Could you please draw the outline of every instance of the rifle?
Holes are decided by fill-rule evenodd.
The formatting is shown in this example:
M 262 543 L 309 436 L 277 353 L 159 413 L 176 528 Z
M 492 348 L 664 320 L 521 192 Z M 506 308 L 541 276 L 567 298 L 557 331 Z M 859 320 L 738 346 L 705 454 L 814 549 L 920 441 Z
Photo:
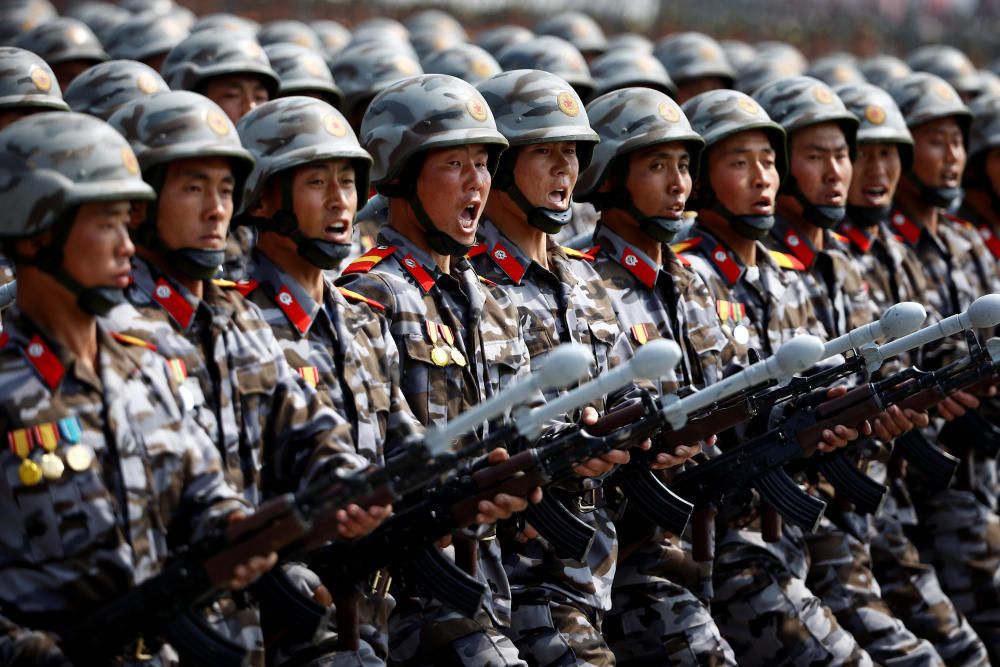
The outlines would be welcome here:
M 469 451 L 450 453 L 452 442 L 475 422 L 459 418 L 453 427 L 428 431 L 424 438 L 415 438 L 387 467 L 370 467 L 362 471 L 335 471 L 295 493 L 286 493 L 264 502 L 245 520 L 219 528 L 194 545 L 187 545 L 159 574 L 147 579 L 81 621 L 67 633 L 62 644 L 65 653 L 87 663 L 112 659 L 124 645 L 143 637 L 164 635 L 192 664 L 235 665 L 244 663 L 244 649 L 214 634 L 193 609 L 225 590 L 234 567 L 254 556 L 264 556 L 275 551 L 287 557 L 329 542 L 337 536 L 336 511 L 354 502 L 364 506 L 385 505 L 422 488 L 453 468 Z M 522 403 L 541 389 L 567 385 L 581 378 L 591 362 L 591 353 L 585 346 L 571 345 L 555 349 L 539 372 L 483 405 L 477 414 L 488 420 L 506 411 L 512 405 Z

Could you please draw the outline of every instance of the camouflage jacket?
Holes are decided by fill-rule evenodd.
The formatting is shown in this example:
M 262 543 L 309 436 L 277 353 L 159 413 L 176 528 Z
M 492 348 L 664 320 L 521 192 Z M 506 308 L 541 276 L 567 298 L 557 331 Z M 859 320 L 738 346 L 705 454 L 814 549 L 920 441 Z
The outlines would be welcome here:
M 280 346 L 259 310 L 243 298 L 232 283 L 206 281 L 203 300 L 198 301 L 194 295 L 138 257 L 133 259 L 132 285 L 125 291 L 132 308 L 118 307 L 108 317 L 118 330 L 154 343 L 163 355 L 182 361 L 188 374 L 196 377 L 218 425 L 216 443 L 222 453 L 228 482 L 255 505 L 265 495 L 297 489 L 333 466 L 363 467 L 367 462 L 355 454 L 349 426 L 341 415 L 321 403 L 320 397 L 286 361 Z
M 798 260 L 805 269 L 800 271 L 798 265 L 791 269 L 804 284 L 812 300 L 813 309 L 830 336 L 838 336 L 877 319 L 880 315 L 867 290 L 867 285 L 862 275 L 861 269 L 848 253 L 847 239 L 829 230 L 823 232 L 823 250 L 816 249 L 808 239 L 797 232 L 789 221 L 779 216 L 766 241 L 768 246 Z
M 283 350 L 287 361 L 320 395 L 324 402 L 348 419 L 358 451 L 374 463 L 383 461 L 383 444 L 389 437 L 401 438 L 422 429 L 402 393 L 400 385 L 399 353 L 389 332 L 387 321 L 376 315 L 384 309 L 379 303 L 326 282 L 323 303 L 316 303 L 296 280 L 283 271 L 262 252 L 254 250 L 249 268 L 250 282 L 238 287 L 261 311 Z
M 762 243 L 757 245 L 757 278 L 750 267 L 746 267 L 736 255 L 702 226 L 697 224 L 688 239 L 672 247 L 682 260 L 690 262 L 690 268 L 703 279 L 715 299 L 723 328 L 735 340 L 736 362 L 741 366 L 747 364 L 746 350 L 752 347 L 768 357 L 784 342 L 797 335 L 812 334 L 826 340 L 827 332 L 817 318 L 803 281 L 786 274 L 779 263 L 788 268 L 795 265 L 788 256 L 778 252 L 769 252 Z
M 453 260 L 451 273 L 442 273 L 430 255 L 392 227 L 382 227 L 377 246 L 347 266 L 337 284 L 383 305 L 390 332 L 400 355 L 402 390 L 414 415 L 425 426 L 439 426 L 501 390 L 507 384 L 530 373 L 528 350 L 517 324 L 516 310 L 510 303 L 498 301 L 495 294 L 484 286 L 466 259 Z M 491 586 L 493 595 L 486 608 L 494 623 L 509 625 L 510 589 L 500 561 L 499 549 L 492 530 L 480 530 L 480 577 Z
M 714 299 L 702 279 L 686 267 L 667 245 L 662 247 L 663 261 L 659 267 L 641 250 L 631 246 L 607 226 L 601 226 L 594 237 L 595 247 L 587 252 L 595 258 L 594 265 L 615 305 L 621 326 L 627 331 L 634 346 L 656 338 L 667 338 L 678 342 L 683 352 L 682 360 L 673 378 L 663 378 L 658 389 L 661 394 L 675 392 L 679 385 L 703 387 L 720 380 L 723 360 L 733 354 L 730 339 L 723 331 Z
M 532 363 L 540 363 L 549 351 L 563 342 L 577 342 L 592 348 L 595 362 L 592 374 L 599 374 L 631 358 L 632 350 L 619 326 L 613 305 L 600 277 L 593 269 L 589 255 L 561 248 L 549 237 L 548 250 L 551 271 L 532 261 L 491 223 L 485 220 L 480 227 L 480 243 L 470 252 L 476 271 L 499 286 L 517 307 L 520 327 L 524 333 Z M 601 480 L 581 480 L 565 485 L 571 489 L 550 491 L 572 511 L 598 531 L 585 562 L 558 558 L 549 545 L 541 540 L 531 540 L 524 544 L 512 539 L 504 539 L 504 560 L 514 595 L 540 588 L 556 592 L 592 609 L 610 610 L 610 590 L 616 567 L 618 545 L 610 507 L 600 507 L 592 511 L 581 511 L 583 497 L 580 492 Z M 602 413 L 627 395 L 619 392 L 594 406 Z M 548 391 L 547 398 L 554 398 L 560 391 Z
M 15 307 L 7 319 L 0 349 L 0 423 L 10 446 L 0 456 L 5 473 L 0 481 L 0 502 L 5 518 L 0 531 L 0 608 L 18 624 L 57 632 L 161 570 L 168 557 L 168 533 L 172 544 L 198 539 L 230 511 L 246 506 L 224 482 L 219 457 L 209 438 L 179 404 L 176 385 L 164 359 L 139 341 L 120 342 L 99 323 L 97 366 L 93 369 L 53 342 Z M 25 459 L 42 468 L 35 479 L 23 473 Z

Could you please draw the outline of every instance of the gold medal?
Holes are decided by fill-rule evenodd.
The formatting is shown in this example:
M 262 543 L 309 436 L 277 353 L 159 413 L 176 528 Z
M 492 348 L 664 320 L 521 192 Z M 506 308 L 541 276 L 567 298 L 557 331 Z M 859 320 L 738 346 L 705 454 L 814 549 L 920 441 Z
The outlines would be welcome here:
M 92 462 L 93 457 L 88 448 L 80 443 L 71 447 L 66 450 L 66 460 L 70 468 L 76 472 L 82 472 L 88 469 Z
M 466 366 L 466 360 L 463 354 L 456 348 L 452 348 L 451 353 L 451 358 L 454 362 L 456 364 L 462 367 Z
M 432 349 L 431 355 L 431 359 L 435 365 L 443 367 L 449 363 L 449 358 L 447 353 L 442 347 L 436 347 Z
M 41 458 L 41 470 L 45 478 L 50 481 L 54 481 L 60 479 L 64 472 L 64 465 L 62 461 L 57 455 L 50 453 L 46 453 Z
M 24 458 L 18 469 L 18 474 L 22 483 L 27 486 L 33 486 L 38 484 L 41 480 L 43 476 L 41 468 L 30 459 Z

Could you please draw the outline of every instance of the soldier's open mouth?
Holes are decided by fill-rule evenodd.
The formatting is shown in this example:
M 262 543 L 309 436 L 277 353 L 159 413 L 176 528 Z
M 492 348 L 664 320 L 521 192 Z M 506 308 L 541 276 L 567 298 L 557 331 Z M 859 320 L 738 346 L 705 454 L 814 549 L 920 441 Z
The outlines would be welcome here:
M 568 191 L 565 189 L 556 189 L 548 193 L 548 199 L 551 204 L 564 209 L 568 203 Z

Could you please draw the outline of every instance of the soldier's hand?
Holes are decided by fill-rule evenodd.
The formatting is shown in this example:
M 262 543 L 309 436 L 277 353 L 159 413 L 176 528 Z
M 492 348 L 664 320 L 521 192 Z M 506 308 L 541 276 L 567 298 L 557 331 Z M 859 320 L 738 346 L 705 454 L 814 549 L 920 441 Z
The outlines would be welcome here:
M 583 477 L 598 477 L 610 471 L 617 465 L 627 464 L 631 458 L 626 450 L 613 450 L 601 456 L 585 460 L 573 469 L 576 474 Z M 587 406 L 581 414 L 581 424 L 585 426 L 593 425 L 598 419 L 598 413 L 594 408 Z M 639 446 L 647 450 L 651 445 L 648 439 Z
M 355 504 L 351 504 L 346 508 L 337 511 L 336 516 L 338 523 L 337 529 L 340 536 L 345 539 L 354 539 L 368 534 L 384 521 L 392 512 L 392 505 L 372 506 L 367 510 Z
M 929 424 L 929 415 L 925 412 L 920 412 L 910 409 L 903 410 L 898 406 L 892 406 L 880 414 L 872 421 L 872 435 L 883 442 L 887 442 L 915 428 L 921 428 Z
M 0 651 L 0 664 L 9 665 L 22 665 L 28 667 L 72 667 L 72 663 L 66 658 L 53 635 L 40 631 L 25 630 L 21 632 Z
M 236 566 L 231 574 L 229 589 L 236 591 L 247 587 L 261 575 L 273 568 L 278 563 L 278 555 L 272 551 L 267 557 L 256 556 L 252 557 L 247 561 Z M 246 514 L 241 511 L 235 511 L 229 515 L 228 519 L 232 524 L 246 519 Z
M 975 409 L 979 407 L 980 403 L 979 399 L 974 395 L 964 391 L 957 391 L 940 402 L 936 407 L 938 414 L 947 421 L 951 421 L 964 415 L 968 409 Z
M 650 469 L 657 470 L 673 468 L 681 465 L 697 454 L 702 450 L 702 442 L 696 442 L 685 445 L 680 445 L 674 448 L 673 453 L 662 452 L 657 455 L 655 461 L 649 465 Z M 704 443 L 707 447 L 714 445 L 717 439 L 715 435 L 705 439 Z
M 845 447 L 851 441 L 856 440 L 859 436 L 859 430 L 843 425 L 838 425 L 831 429 L 825 429 L 818 445 L 818 450 L 824 452 L 831 452 L 839 448 Z M 831 399 L 839 397 L 847 393 L 848 389 L 846 386 L 839 386 L 827 390 L 827 398 Z M 866 436 L 871 434 L 871 427 L 865 423 L 862 429 Z
M 508 519 L 516 512 L 522 511 L 527 508 L 529 502 L 536 503 L 540 501 L 542 496 L 542 491 L 540 487 L 536 487 L 527 498 L 518 497 L 503 493 L 496 495 L 490 500 L 480 500 L 477 509 L 476 522 L 482 524 L 491 524 L 503 519 Z M 491 451 L 487 456 L 487 462 L 493 466 L 509 459 L 509 453 L 504 448 L 498 448 Z

